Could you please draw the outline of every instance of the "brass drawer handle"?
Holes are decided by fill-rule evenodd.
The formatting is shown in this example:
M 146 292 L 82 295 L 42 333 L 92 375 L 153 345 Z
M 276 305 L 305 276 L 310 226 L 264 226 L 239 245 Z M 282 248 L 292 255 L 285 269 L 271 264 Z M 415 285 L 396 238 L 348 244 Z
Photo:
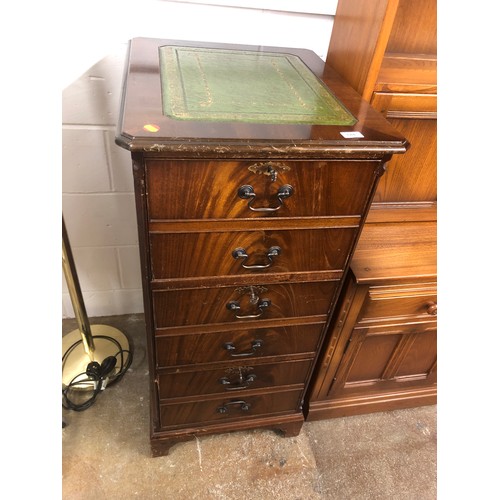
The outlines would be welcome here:
M 253 211 L 260 212 L 273 212 L 279 210 L 283 204 L 283 200 L 289 197 L 293 194 L 293 186 L 286 184 L 279 188 L 278 193 L 277 191 L 278 206 L 274 207 L 254 207 L 253 204 L 257 197 L 256 196 L 254 189 L 251 185 L 245 185 L 241 186 L 238 190 L 238 196 L 243 199 L 249 200 L 248 204 L 248 208 Z
M 258 318 L 264 314 L 266 308 L 270 307 L 271 303 L 270 299 L 260 299 L 257 304 L 258 313 L 253 314 L 240 315 L 236 313 L 242 309 L 238 301 L 231 301 L 226 304 L 226 308 L 231 311 L 236 312 L 235 318 L 240 319 L 251 319 Z
M 241 263 L 241 267 L 245 269 L 254 270 L 266 269 L 270 267 L 273 263 L 273 258 L 281 254 L 281 248 L 278 246 L 273 246 L 268 249 L 266 256 L 269 261 L 267 264 L 259 264 L 249 265 L 245 263 L 249 256 L 244 248 L 237 248 L 233 250 L 232 255 L 234 259 L 244 259 Z
M 247 357 L 255 355 L 259 348 L 260 350 L 263 346 L 263 341 L 261 340 L 255 340 L 251 342 L 251 348 L 252 350 L 248 352 L 238 353 L 233 353 L 231 352 L 230 356 L 233 357 Z M 236 348 L 232 342 L 226 342 L 223 346 L 225 350 L 230 351 L 236 350 Z
M 238 405 L 240 410 L 245 412 L 250 410 L 251 406 L 251 405 L 243 400 L 237 400 L 239 401 L 234 401 L 222 404 L 224 405 L 222 406 L 217 408 L 217 412 L 223 414 L 230 412 L 228 407 L 234 405 Z
M 255 381 L 257 377 L 254 373 L 249 374 L 245 377 L 240 373 L 239 377 L 237 382 L 231 382 L 228 377 L 224 377 L 218 380 L 224 387 L 226 391 L 230 391 L 246 389 L 249 385 Z
M 429 315 L 433 315 L 433 316 L 437 315 L 437 310 L 438 308 L 436 303 L 432 302 L 427 302 L 429 303 L 426 303 L 427 308 L 426 311 Z

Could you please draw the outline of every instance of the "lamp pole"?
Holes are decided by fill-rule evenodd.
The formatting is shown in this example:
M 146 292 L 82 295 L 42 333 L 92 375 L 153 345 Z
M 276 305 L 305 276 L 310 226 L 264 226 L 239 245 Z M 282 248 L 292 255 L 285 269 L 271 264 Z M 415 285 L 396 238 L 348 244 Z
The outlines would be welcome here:
M 90 325 L 86 310 L 67 232 L 63 216 L 62 223 L 62 265 L 78 328 L 64 336 L 62 340 L 62 378 L 63 388 L 71 385 L 74 389 L 87 390 L 93 390 L 94 386 L 88 383 L 86 372 L 89 363 L 94 362 L 100 363 L 109 356 L 118 358 L 116 367 L 108 379 L 113 382 L 113 375 L 120 373 L 129 360 L 131 352 L 127 337 L 119 329 L 106 325 Z

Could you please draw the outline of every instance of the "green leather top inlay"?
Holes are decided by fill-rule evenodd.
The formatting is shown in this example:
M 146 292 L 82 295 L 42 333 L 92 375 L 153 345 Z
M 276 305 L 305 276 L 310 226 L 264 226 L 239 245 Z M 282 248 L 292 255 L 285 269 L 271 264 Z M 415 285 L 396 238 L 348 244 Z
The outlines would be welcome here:
M 357 120 L 297 56 L 284 53 L 212 49 L 176 46 L 159 47 L 163 110 L 164 115 L 178 120 L 232 121 L 283 124 L 353 125 Z

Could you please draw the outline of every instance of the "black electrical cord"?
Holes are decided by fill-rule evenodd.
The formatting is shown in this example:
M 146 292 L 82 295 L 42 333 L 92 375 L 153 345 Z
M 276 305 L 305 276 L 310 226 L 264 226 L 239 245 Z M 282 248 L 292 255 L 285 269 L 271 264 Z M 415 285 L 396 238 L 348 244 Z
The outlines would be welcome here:
M 105 339 L 115 343 L 118 350 L 114 356 L 109 356 L 103 360 L 101 364 L 97 362 L 90 362 L 87 366 L 86 371 L 75 376 L 68 385 L 62 388 L 63 406 L 64 408 L 76 411 L 82 411 L 87 409 L 94 404 L 99 394 L 104 388 L 121 379 L 129 368 L 132 362 L 132 352 L 122 348 L 118 341 L 111 337 L 100 335 L 93 337 L 96 339 Z M 81 387 L 78 392 L 82 392 L 81 386 L 86 384 L 95 386 L 90 397 L 80 404 L 70 398 L 70 394 L 74 387 Z M 80 340 L 69 347 L 62 359 L 63 364 L 73 350 L 84 341 Z M 116 374 L 112 374 L 117 364 L 119 368 Z M 125 355 L 127 356 L 125 361 Z

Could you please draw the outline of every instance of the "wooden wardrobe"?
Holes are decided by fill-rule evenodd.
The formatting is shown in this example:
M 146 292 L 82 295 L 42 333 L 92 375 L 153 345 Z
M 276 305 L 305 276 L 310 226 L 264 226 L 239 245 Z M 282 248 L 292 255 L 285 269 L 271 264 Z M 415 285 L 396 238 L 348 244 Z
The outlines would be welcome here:
M 437 271 L 436 266 L 437 230 L 437 168 L 436 159 L 437 93 L 436 0 L 339 0 L 327 58 L 327 62 L 376 109 L 381 112 L 412 144 L 406 155 L 394 156 L 380 182 L 350 266 L 350 270 L 308 393 L 305 409 L 308 420 L 313 420 L 436 403 L 437 390 Z

